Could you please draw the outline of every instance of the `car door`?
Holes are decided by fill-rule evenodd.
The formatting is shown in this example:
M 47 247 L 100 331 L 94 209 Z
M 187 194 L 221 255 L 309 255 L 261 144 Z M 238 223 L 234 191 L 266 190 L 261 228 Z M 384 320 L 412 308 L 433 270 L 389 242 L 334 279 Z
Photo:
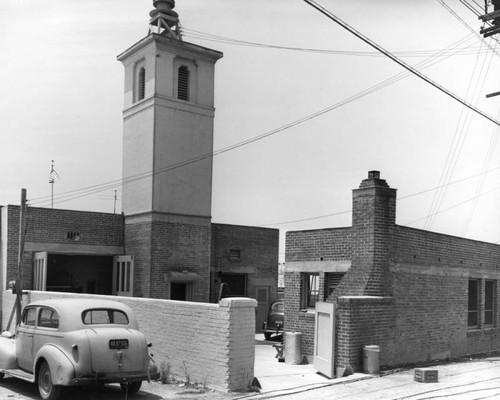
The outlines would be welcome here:
M 35 330 L 33 344 L 33 357 L 35 357 L 39 350 L 47 344 L 59 345 L 61 344 L 60 335 L 58 334 L 59 320 L 59 314 L 54 309 L 47 307 L 40 307 L 38 313 L 38 321 Z
M 33 367 L 34 355 L 33 343 L 34 341 L 34 334 L 36 323 L 37 310 L 36 307 L 26 307 L 23 312 L 21 322 L 17 329 L 16 346 L 16 354 L 19 367 L 27 371 L 32 372 Z

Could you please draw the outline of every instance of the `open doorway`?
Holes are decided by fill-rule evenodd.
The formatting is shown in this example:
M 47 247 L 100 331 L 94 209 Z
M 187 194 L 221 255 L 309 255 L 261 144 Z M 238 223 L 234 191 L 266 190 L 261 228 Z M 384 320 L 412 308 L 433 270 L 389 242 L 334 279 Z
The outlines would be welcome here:
M 225 297 L 243 297 L 247 296 L 247 274 L 229 273 L 220 273 L 220 283 L 225 285 Z
M 51 291 L 112 295 L 113 261 L 113 256 L 74 255 L 59 254 L 47 254 L 46 259 L 45 286 L 45 290 Z M 37 278 L 34 283 L 37 285 Z M 35 270 L 35 278 L 37 274 Z

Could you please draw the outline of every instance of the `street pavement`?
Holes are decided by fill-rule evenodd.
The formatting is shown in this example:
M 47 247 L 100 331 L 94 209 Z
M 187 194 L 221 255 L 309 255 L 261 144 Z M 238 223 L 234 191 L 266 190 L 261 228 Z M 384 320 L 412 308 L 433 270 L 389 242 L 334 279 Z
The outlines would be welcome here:
M 128 399 L 144 400 L 183 399 L 214 400 L 262 400 L 266 399 L 319 400 L 428 400 L 432 399 L 461 400 L 500 399 L 500 356 L 481 359 L 468 359 L 453 363 L 432 365 L 427 367 L 438 370 L 438 383 L 423 383 L 414 381 L 414 368 L 392 371 L 385 371 L 379 376 L 358 373 L 339 379 L 329 379 L 315 371 L 311 364 L 294 365 L 278 362 L 276 351 L 271 345 L 277 342 L 265 341 L 262 335 L 256 335 L 255 377 L 261 388 L 257 391 L 234 393 L 223 393 L 175 384 L 164 385 L 158 382 L 145 383 L 138 394 L 128 396 Z M 74 387 L 65 389 L 61 400 L 98 400 L 127 399 L 124 394 L 117 385 L 108 385 L 98 388 L 94 387 L 84 388 Z M 40 399 L 36 385 L 14 379 L 5 379 L 0 385 L 0 400 L 31 400 Z

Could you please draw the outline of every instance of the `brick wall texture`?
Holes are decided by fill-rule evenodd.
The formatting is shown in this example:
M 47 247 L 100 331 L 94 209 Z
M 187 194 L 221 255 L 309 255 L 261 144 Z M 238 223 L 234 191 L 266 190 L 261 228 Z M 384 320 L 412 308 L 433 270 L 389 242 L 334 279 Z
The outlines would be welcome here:
M 88 295 L 30 291 L 24 298 L 24 303 L 52 298 L 61 298 L 76 297 L 84 299 L 89 297 L 110 299 L 123 302 L 131 307 L 138 320 L 141 332 L 153 343 L 152 352 L 158 367 L 162 363 L 168 363 L 172 374 L 182 381 L 188 379 L 192 382 L 203 383 L 212 388 L 224 391 L 247 389 L 251 385 L 254 375 L 255 352 L 254 347 L 255 337 L 254 330 L 256 301 L 248 298 L 232 298 L 224 299 L 218 304 L 201 303 L 109 296 L 92 296 Z M 16 297 L 10 291 L 3 291 L 3 313 L 2 330 L 5 328 Z
M 67 210 L 28 207 L 26 214 L 26 232 L 25 243 L 40 244 L 65 245 L 70 244 L 77 247 L 96 246 L 106 247 L 104 246 L 119 247 L 124 245 L 123 215 L 113 214 Z M 6 269 L 6 280 L 3 284 L 5 289 L 8 282 L 16 279 L 17 275 L 19 232 L 19 219 L 20 207 L 10 205 L 3 207 L 3 218 L 2 225 L 7 227 L 6 236 L 2 232 L 2 237 L 6 240 L 7 250 L 6 265 L 2 267 Z M 24 288 L 32 288 L 32 276 L 33 254 L 26 251 L 23 256 Z M 67 232 L 77 232 L 80 240 L 76 241 L 67 236 Z
M 304 339 L 302 350 L 307 355 L 312 355 L 314 347 L 314 313 L 301 311 L 302 277 L 305 272 L 314 272 L 314 264 L 327 259 L 351 260 L 351 267 L 329 298 L 324 287 L 320 292 L 320 300 L 336 303 L 335 365 L 338 369 L 349 365 L 358 371 L 362 369 L 362 350 L 364 345 L 380 345 L 380 366 L 386 367 L 500 350 L 500 245 L 487 243 L 395 225 L 396 192 L 377 176 L 364 180 L 359 189 L 353 190 L 353 226 L 349 228 L 288 232 L 286 242 L 286 262 L 304 262 L 304 271 L 285 271 L 285 325 L 288 330 L 302 331 Z M 473 329 L 468 327 L 468 279 L 478 279 L 480 288 L 479 326 Z M 494 326 L 484 326 L 484 298 L 482 290 L 485 280 L 495 280 Z M 321 278 L 327 270 L 317 268 Z M 320 279 L 321 286 L 326 281 Z
M 246 297 L 257 298 L 255 287 L 260 286 L 266 286 L 270 288 L 270 302 L 277 300 L 279 249 L 279 230 L 266 228 L 223 224 L 212 224 L 211 256 L 212 286 L 211 301 L 216 301 L 218 294 L 218 273 L 247 273 L 247 290 Z M 229 258 L 229 250 L 240 250 L 241 259 L 233 261 Z
M 134 255 L 135 278 L 134 285 L 134 296 L 154 298 L 168 298 L 167 287 L 167 272 L 179 272 L 186 271 L 197 274 L 197 279 L 193 284 L 193 301 L 209 302 L 210 274 L 210 224 L 173 223 L 162 221 L 152 221 L 154 222 L 125 223 L 126 238 L 125 249 L 126 253 Z

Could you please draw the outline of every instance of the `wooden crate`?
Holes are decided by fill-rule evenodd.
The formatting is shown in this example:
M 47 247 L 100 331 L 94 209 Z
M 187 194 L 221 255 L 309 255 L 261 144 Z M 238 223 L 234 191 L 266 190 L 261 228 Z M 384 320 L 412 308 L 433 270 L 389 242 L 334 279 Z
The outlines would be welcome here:
M 438 371 L 437 369 L 427 368 L 416 368 L 414 372 L 414 380 L 418 382 L 430 383 L 431 382 L 438 382 Z

